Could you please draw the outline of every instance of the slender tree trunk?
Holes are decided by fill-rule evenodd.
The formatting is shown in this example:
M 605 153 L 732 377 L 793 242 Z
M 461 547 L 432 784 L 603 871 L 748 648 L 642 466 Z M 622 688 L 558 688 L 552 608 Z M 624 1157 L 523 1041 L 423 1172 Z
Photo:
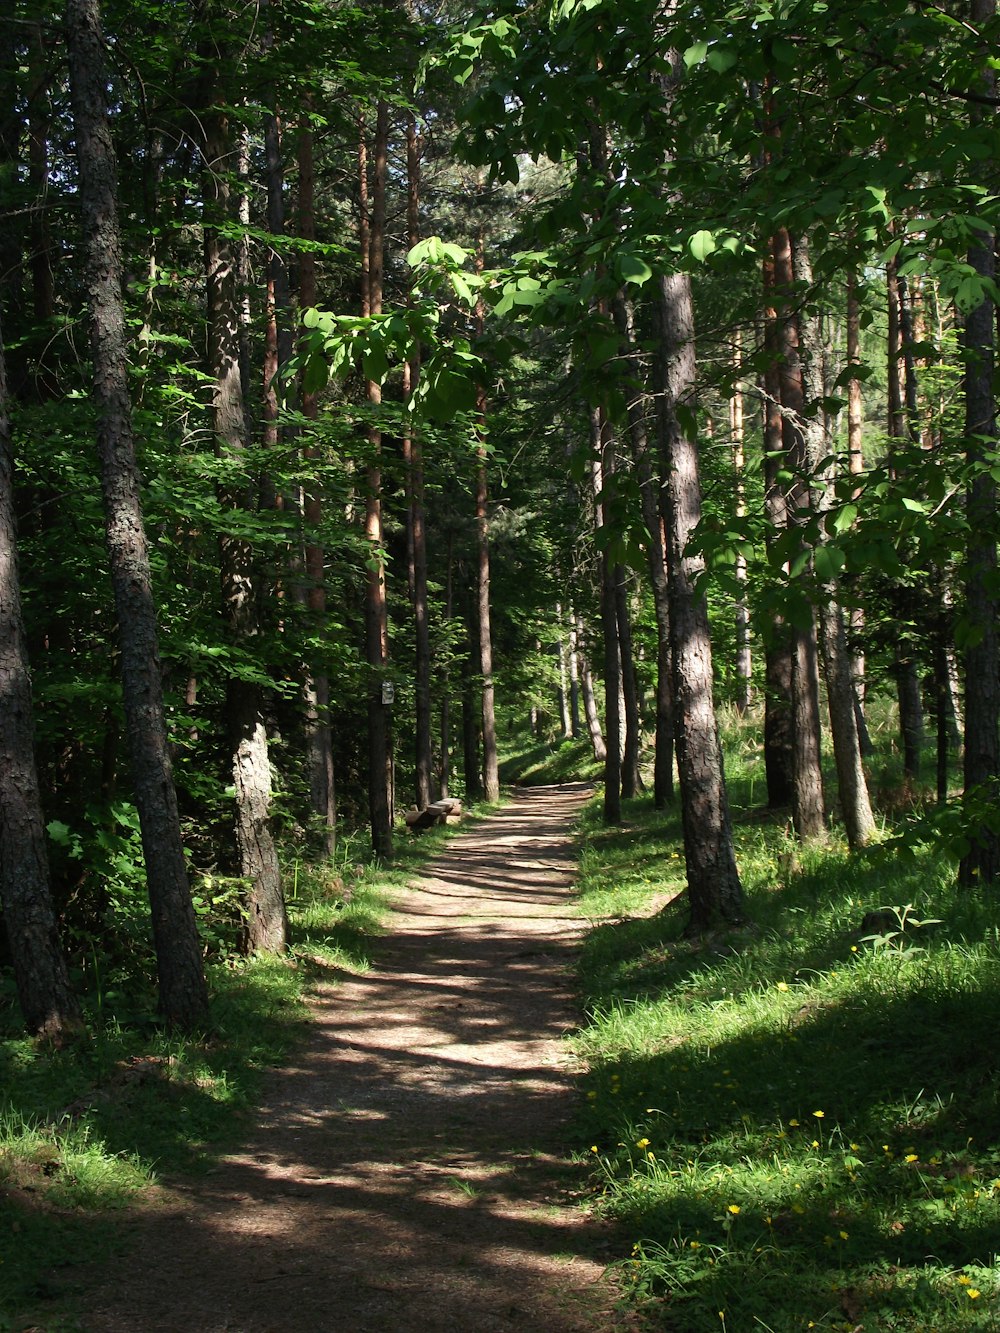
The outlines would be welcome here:
M 855 704 L 856 723 L 862 757 L 870 755 L 873 751 L 864 711 L 866 683 L 864 641 L 865 621 L 864 610 L 859 604 L 851 607 L 849 615 L 849 646 Z M 848 470 L 851 478 L 860 479 L 864 470 L 863 441 L 863 404 L 860 378 L 852 377 L 848 383 Z M 847 361 L 850 366 L 859 365 L 861 356 L 860 329 L 860 306 L 857 275 L 851 272 L 848 279 L 846 334 Z M 861 494 L 859 486 L 852 494 L 856 501 Z
M 790 628 L 783 618 L 774 615 L 765 640 L 765 692 L 764 755 L 768 805 L 772 810 L 792 803 L 794 758 L 792 694 L 792 638 Z M 763 262 L 765 368 L 763 376 L 764 503 L 769 545 L 788 525 L 787 499 L 781 478 L 783 451 L 783 437 L 778 363 L 780 352 L 775 308 L 773 255 L 767 254 Z
M 412 555 L 412 594 L 415 635 L 415 766 L 417 806 L 423 808 L 432 802 L 432 742 L 431 651 L 428 588 L 428 571 L 424 489 L 423 444 L 418 433 L 408 432 L 404 439 L 404 457 L 407 465 L 410 501 L 408 542 Z M 408 183 L 407 216 L 408 244 L 410 248 L 419 243 L 420 147 L 415 118 L 410 112 L 407 123 L 407 179 Z M 417 347 L 404 368 L 404 392 L 407 396 L 415 390 L 419 375 L 420 353 Z
M 821 765 L 818 660 L 815 615 L 803 606 L 792 630 L 793 777 L 792 804 L 793 825 L 801 841 L 810 841 L 825 836 L 825 824 Z M 787 498 L 789 524 L 797 529 L 805 524 L 812 505 L 810 476 L 817 459 L 810 457 L 805 432 L 804 403 L 798 322 L 789 305 L 794 278 L 792 241 L 787 229 L 779 228 L 774 237 L 774 276 L 779 299 L 778 329 L 780 354 L 779 369 L 784 449 L 787 469 L 794 476 Z
M 580 675 L 576 631 L 571 614 L 568 625 L 567 664 L 569 677 L 570 701 L 570 719 L 571 735 L 575 740 L 579 737 L 581 728 L 580 717 Z
M 366 537 L 370 552 L 366 591 L 366 655 L 370 676 L 368 706 L 368 762 L 369 810 L 373 850 L 384 859 L 392 856 L 392 798 L 391 704 L 385 697 L 386 671 L 388 659 L 388 632 L 382 516 L 381 431 L 375 427 L 368 432 L 371 457 L 368 469 L 366 504 Z M 378 105 L 374 145 L 374 167 L 368 255 L 366 314 L 381 315 L 385 237 L 388 127 L 388 106 L 383 100 Z M 367 382 L 368 402 L 377 407 L 381 402 L 381 387 L 376 381 Z
M 912 781 L 919 780 L 924 728 L 918 664 L 913 647 L 911 625 L 914 609 L 914 591 L 898 585 L 893 592 L 893 606 L 899 632 L 894 641 L 893 676 L 896 682 L 905 776 Z M 905 409 L 903 370 L 903 340 L 900 313 L 900 292 L 896 261 L 892 259 L 887 262 L 887 382 L 889 435 L 894 440 L 909 438 L 910 432 Z
M 622 757 L 619 742 L 621 727 L 621 656 L 619 647 L 614 564 L 608 543 L 601 543 L 601 620 L 603 633 L 604 663 L 605 735 L 603 818 L 606 825 L 615 825 L 621 822 Z M 605 525 L 611 501 L 614 444 L 612 433 L 601 409 L 593 408 L 590 414 L 590 432 L 596 524 L 599 530 Z
M 648 533 L 647 555 L 657 632 L 656 727 L 654 769 L 654 807 L 661 810 L 673 801 L 673 767 L 674 733 L 670 647 L 669 593 L 664 551 L 662 520 L 659 510 L 657 492 L 659 487 L 646 428 L 642 398 L 644 382 L 636 346 L 633 311 L 620 292 L 612 305 L 617 328 L 622 337 L 632 383 L 628 411 L 629 436 L 635 473 L 638 480 L 643 521 Z
M 993 819 L 981 814 L 971 820 L 969 849 L 960 862 L 959 881 L 962 885 L 993 884 L 1000 875 L 1000 838 L 996 830 L 995 813 L 1000 782 L 1000 641 L 997 630 L 998 603 L 997 580 L 998 489 L 989 467 L 989 452 L 996 448 L 997 414 L 993 381 L 995 361 L 995 309 L 989 296 L 966 317 L 964 333 L 966 458 L 972 478 L 966 498 L 969 534 L 966 558 L 966 593 L 968 617 L 976 632 L 966 651 L 965 732 L 964 779 L 966 798 L 983 803 L 984 810 L 993 813 Z M 995 279 L 994 236 L 983 233 L 969 251 L 968 263 L 982 279 Z M 995 17 L 995 0 L 971 0 L 972 20 L 981 28 Z M 984 62 L 983 90 L 991 97 L 995 94 L 997 78 Z
M 94 382 L 106 537 L 120 638 L 124 709 L 152 915 L 162 1011 L 168 1023 L 188 1031 L 204 1026 L 208 1018 L 207 991 L 184 854 L 165 723 L 157 627 L 132 430 L 120 238 L 117 211 L 117 169 L 105 103 L 106 61 L 97 0 L 69 0 L 65 14 L 76 147 L 80 173 L 80 200 L 86 237 Z
M 442 666 L 440 729 L 440 758 L 439 781 L 441 799 L 448 798 L 451 770 L 451 664 L 452 660 L 451 645 L 451 632 L 453 616 L 453 553 L 454 535 L 450 529 L 447 535 L 447 546 L 445 588 L 445 607 L 446 649 Z
M 282 952 L 287 944 L 287 918 L 271 824 L 271 775 L 262 691 L 257 683 L 234 674 L 227 683 L 226 712 L 233 757 L 234 819 L 239 872 L 247 881 L 243 946 L 246 952 Z M 202 115 L 204 138 L 205 256 L 208 310 L 208 362 L 213 383 L 212 420 L 218 454 L 234 466 L 246 449 L 248 437 L 241 360 L 239 299 L 235 253 L 225 231 L 231 215 L 228 173 L 232 157 L 232 140 L 226 111 L 216 103 Z M 222 617 L 235 652 L 249 655 L 258 634 L 257 585 L 253 548 L 246 538 L 231 532 L 220 537 Z M 230 483 L 221 496 L 223 506 L 239 514 L 255 510 L 254 490 L 248 477 L 241 483 Z
M 836 580 L 821 581 L 819 626 L 841 811 L 850 847 L 857 849 L 869 843 L 876 832 L 861 756 L 851 672 L 843 614 L 838 600 Z M 799 313 L 799 359 L 804 402 L 812 403 L 823 396 L 824 388 L 819 321 L 805 309 Z M 811 475 L 831 453 L 823 415 L 814 412 L 802 424 L 805 458 Z M 794 275 L 800 290 L 807 292 L 812 288 L 812 271 L 807 238 L 803 235 L 795 240 Z M 835 505 L 834 468 L 826 463 L 824 487 L 817 506 L 821 512 Z
M 481 385 L 477 392 L 477 463 L 475 501 L 478 556 L 478 613 L 480 666 L 482 681 L 483 787 L 486 800 L 492 803 L 499 800 L 500 790 L 495 714 L 495 685 L 493 673 L 493 660 L 490 595 L 490 560 L 488 506 L 488 455 L 486 447 L 487 405 L 485 390 Z M 482 272 L 485 260 L 485 231 L 481 228 L 479 233 L 476 260 L 477 271 Z M 485 325 L 485 305 L 481 296 L 476 306 L 476 328 L 478 337 L 482 338 Z M 482 193 L 483 183 L 480 175 L 477 189 Z
M 466 801 L 471 802 L 479 800 L 483 794 L 481 772 L 479 760 L 480 746 L 481 700 L 476 699 L 476 664 L 473 657 L 475 648 L 471 626 L 466 621 L 468 650 L 462 661 L 462 696 L 463 771 Z
M 575 649 L 578 660 L 581 692 L 585 718 L 596 763 L 605 763 L 607 752 L 597 706 L 592 672 L 586 654 L 581 646 L 584 640 L 585 630 L 582 616 L 578 611 L 574 611 Z
M 735 706 L 739 715 L 744 715 L 750 707 L 752 669 L 749 624 L 749 610 L 745 591 L 748 571 L 746 554 L 741 550 L 737 552 L 734 573 L 741 590 L 735 604 L 735 669 L 736 683 Z M 733 466 L 735 489 L 735 513 L 738 521 L 743 519 L 746 513 L 744 431 L 744 402 L 742 388 L 737 381 L 730 402 L 730 424 L 733 454 Z M 736 368 L 739 375 L 739 363 Z
M 337 815 L 328 675 L 321 669 L 307 667 L 302 686 L 305 721 L 305 739 L 312 811 L 321 824 L 324 852 L 331 857 L 335 852 Z M 308 483 L 303 496 L 303 515 L 305 531 L 304 564 L 307 609 L 312 625 L 321 632 L 325 630 L 326 612 L 325 551 L 316 536 L 324 519 L 321 487 L 313 480 Z M 316 241 L 315 182 L 312 130 L 306 122 L 299 131 L 297 150 L 299 173 L 299 233 L 306 242 Z M 317 305 L 316 257 L 308 248 L 299 255 L 299 296 L 301 308 L 308 309 Z M 302 391 L 302 413 L 307 422 L 315 422 L 319 416 L 317 394 Z M 322 450 L 307 443 L 303 453 L 308 462 L 319 461 Z
M 575 735 L 571 713 L 569 651 L 565 633 L 562 606 L 558 601 L 556 605 L 557 629 L 557 647 L 559 667 L 559 706 L 561 729 L 562 740 L 570 739 Z
M 4 701 L 0 716 L 0 904 L 5 919 L 19 1001 L 28 1029 L 35 1035 L 58 1043 L 83 1025 L 80 1010 L 70 986 L 51 897 L 44 822 L 34 752 L 34 720 L 29 664 L 21 614 L 13 488 L 13 455 L 7 405 L 8 397 L 3 342 L 0 332 L 0 696 Z
M 626 573 L 624 566 L 616 564 L 614 568 L 615 604 L 621 665 L 622 713 L 625 722 L 622 756 L 622 797 L 633 798 L 641 791 L 640 764 L 641 740 L 641 721 L 635 665 Z
M 743 894 L 734 852 L 722 756 L 714 708 L 712 662 L 707 605 L 703 594 L 695 592 L 695 582 L 703 568 L 703 560 L 689 550 L 689 541 L 702 512 L 697 446 L 682 422 L 690 411 L 695 384 L 694 327 L 690 279 L 683 274 L 660 278 L 657 304 L 661 345 L 656 386 L 663 476 L 670 597 L 670 620 L 673 656 L 678 767 L 690 912 L 690 930 L 703 931 L 719 921 L 736 922 L 743 917 Z

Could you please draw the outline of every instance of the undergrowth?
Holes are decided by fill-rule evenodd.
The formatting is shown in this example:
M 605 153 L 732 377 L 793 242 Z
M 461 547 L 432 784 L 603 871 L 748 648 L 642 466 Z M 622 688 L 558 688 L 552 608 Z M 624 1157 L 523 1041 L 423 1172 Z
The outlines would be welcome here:
M 684 875 L 679 815 L 654 813 L 646 801 L 628 804 L 621 829 L 603 829 L 596 805 L 587 811 L 580 883 L 582 911 L 593 919 L 580 966 L 589 1018 L 577 1044 L 590 1069 L 579 1147 L 592 1163 L 597 1205 L 628 1237 L 617 1265 L 625 1289 L 653 1327 L 683 1333 L 711 1330 L 937 1330 L 994 1329 L 1000 1300 L 1000 1086 L 995 1035 L 1000 1014 L 1000 900 L 957 890 L 954 863 L 923 845 L 907 856 L 878 850 L 852 857 L 834 836 L 824 849 L 796 853 L 785 823 L 738 802 L 765 797 L 756 745 L 747 737 L 726 756 L 736 797 L 735 836 L 747 901 L 748 925 L 700 939 L 685 936 Z
M 111 979 L 84 965 L 75 969 L 76 984 L 83 984 L 88 1036 L 72 1047 L 57 1051 L 40 1049 L 21 1035 L 11 986 L 0 992 L 0 1236 L 0 1333 L 30 1327 L 50 1331 L 73 1328 L 73 1294 L 79 1268 L 104 1263 L 125 1242 L 129 1205 L 161 1175 L 208 1170 L 219 1152 L 239 1141 L 245 1113 L 255 1104 L 264 1071 L 283 1059 L 305 1032 L 305 992 L 317 978 L 367 969 L 373 937 L 380 932 L 388 890 L 406 883 L 448 833 L 443 829 L 401 843 L 392 867 L 364 864 L 360 845 L 341 853 L 335 865 L 292 864 L 284 868 L 293 943 L 289 957 L 242 959 L 218 943 L 230 934 L 228 921 L 203 910 L 198 912 L 207 954 L 213 1028 L 203 1039 L 182 1039 L 163 1030 L 155 1020 L 146 940 L 120 952 L 136 960 L 131 972 L 123 961 Z M 202 887 L 202 901 L 230 898 Z

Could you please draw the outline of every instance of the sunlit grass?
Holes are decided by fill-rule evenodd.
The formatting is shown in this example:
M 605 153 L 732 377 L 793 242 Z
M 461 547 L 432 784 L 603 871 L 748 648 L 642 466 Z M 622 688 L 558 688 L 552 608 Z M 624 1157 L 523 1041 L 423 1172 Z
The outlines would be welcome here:
M 628 1239 L 617 1264 L 627 1291 L 644 1306 L 653 1325 L 672 1330 L 935 1329 L 993 1328 L 1000 1288 L 996 1251 L 1000 1244 L 1000 1109 L 995 1032 L 1000 1011 L 1000 903 L 956 890 L 953 864 L 925 849 L 905 861 L 879 852 L 852 858 L 833 836 L 827 848 L 796 855 L 783 820 L 736 814 L 736 839 L 749 910 L 748 925 L 701 939 L 686 938 L 679 817 L 657 815 L 644 801 L 627 808 L 622 830 L 603 830 L 595 807 L 586 815 L 589 837 L 581 865 L 581 909 L 594 923 L 584 946 L 581 975 L 589 1019 L 576 1044 L 590 1069 L 578 1148 L 593 1163 L 595 1197 Z M 746 761 L 754 746 L 743 742 L 744 757 L 731 762 L 736 792 L 747 796 Z

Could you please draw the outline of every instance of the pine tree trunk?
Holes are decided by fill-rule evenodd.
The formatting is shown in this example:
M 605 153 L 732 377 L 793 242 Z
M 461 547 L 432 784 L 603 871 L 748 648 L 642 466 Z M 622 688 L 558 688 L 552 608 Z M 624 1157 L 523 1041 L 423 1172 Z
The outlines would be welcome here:
M 207 991 L 184 854 L 165 723 L 157 627 L 132 430 L 120 239 L 117 211 L 117 169 L 105 105 L 106 61 L 97 0 L 68 0 L 66 21 L 74 126 L 80 174 L 80 200 L 87 242 L 92 354 L 106 539 L 119 629 L 124 706 L 136 803 L 140 824 L 157 959 L 161 1010 L 168 1023 L 186 1031 L 205 1026 L 208 1018 Z
M 676 274 L 659 279 L 658 306 L 660 346 L 656 386 L 669 578 L 677 756 L 685 850 L 691 930 L 702 931 L 721 921 L 738 922 L 743 916 L 743 895 L 734 852 L 722 756 L 714 708 L 712 662 L 707 603 L 694 587 L 704 561 L 689 550 L 689 541 L 702 512 L 697 447 L 682 422 L 690 407 L 695 385 L 694 327 L 690 280 L 686 275 Z
M 79 1007 L 71 990 L 51 897 L 44 822 L 34 752 L 34 719 L 29 665 L 21 612 L 13 488 L 13 454 L 7 406 L 8 397 L 3 341 L 0 331 L 0 695 L 5 703 L 0 713 L 0 906 L 3 912 L 20 1006 L 30 1033 L 57 1043 L 83 1025 Z
M 234 825 L 239 874 L 249 882 L 244 901 L 245 919 L 242 942 L 245 952 L 282 952 L 287 944 L 287 919 L 270 819 L 271 779 L 262 690 L 256 682 L 233 674 L 226 685 L 226 712 L 234 785 Z M 227 176 L 233 151 L 227 112 L 217 105 L 208 107 L 202 116 L 204 139 L 205 256 L 208 314 L 208 361 L 213 384 L 212 420 L 218 454 L 233 465 L 247 449 L 247 426 L 241 362 L 239 298 L 235 254 L 224 230 L 230 221 L 230 193 Z M 249 655 L 259 630 L 253 548 L 244 537 L 225 532 L 220 540 L 222 618 L 235 652 Z M 254 510 L 253 490 L 247 477 L 242 485 L 230 483 L 220 496 L 224 507 L 238 513 Z

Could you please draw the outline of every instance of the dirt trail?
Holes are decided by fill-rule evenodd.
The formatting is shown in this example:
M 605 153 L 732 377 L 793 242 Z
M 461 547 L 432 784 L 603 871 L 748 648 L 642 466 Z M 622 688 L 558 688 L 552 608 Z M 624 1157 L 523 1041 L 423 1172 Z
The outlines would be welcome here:
M 582 784 L 523 791 L 507 807 L 456 837 L 397 902 L 372 972 L 319 991 L 312 1034 L 294 1064 L 273 1074 L 253 1139 L 205 1181 L 167 1191 L 165 1201 L 137 1221 L 141 1234 L 132 1256 L 88 1300 L 85 1327 L 95 1333 L 148 1330 L 278 1333 L 534 1330 L 569 1333 L 612 1328 L 614 1291 L 602 1274 L 603 1234 L 571 1200 L 581 1175 L 568 1161 L 567 1121 L 573 1110 L 572 1076 L 562 1036 L 575 1022 L 569 967 L 581 924 L 567 907 L 573 860 L 568 830 L 587 793 Z

